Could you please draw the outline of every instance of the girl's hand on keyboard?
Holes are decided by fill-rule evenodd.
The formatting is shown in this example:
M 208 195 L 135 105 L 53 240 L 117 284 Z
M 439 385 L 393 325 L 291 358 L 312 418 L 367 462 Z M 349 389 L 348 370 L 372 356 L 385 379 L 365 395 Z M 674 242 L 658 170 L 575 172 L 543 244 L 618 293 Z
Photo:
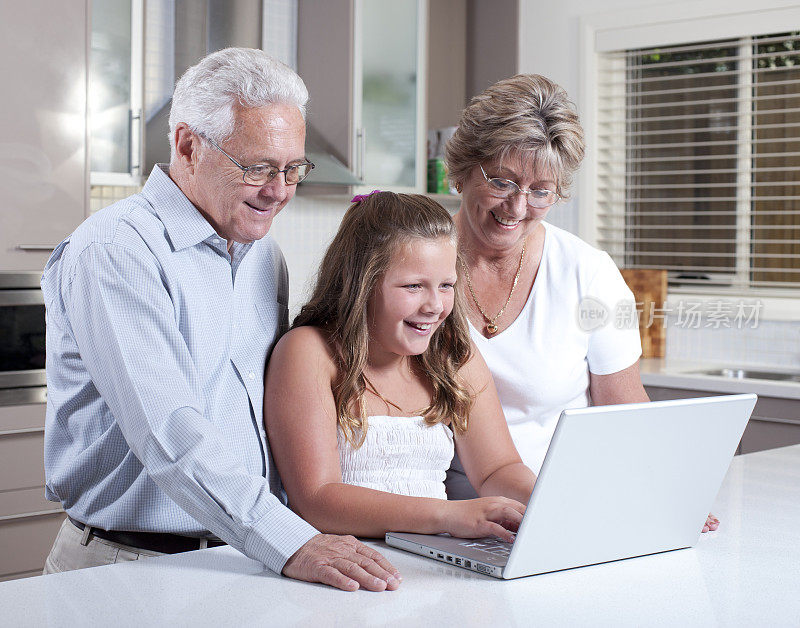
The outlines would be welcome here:
M 503 497 L 485 497 L 468 500 L 457 500 L 443 502 L 444 510 L 443 530 L 453 536 L 465 538 L 477 538 L 491 536 L 496 536 L 506 541 L 514 543 L 514 534 L 520 525 L 526 506 L 515 500 Z

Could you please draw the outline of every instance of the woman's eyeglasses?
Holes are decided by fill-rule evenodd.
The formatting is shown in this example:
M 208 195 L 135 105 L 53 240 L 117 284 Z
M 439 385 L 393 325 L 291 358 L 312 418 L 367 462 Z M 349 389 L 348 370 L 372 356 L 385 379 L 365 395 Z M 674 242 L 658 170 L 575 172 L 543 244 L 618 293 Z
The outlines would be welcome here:
M 489 177 L 481 165 L 479 164 L 482 173 L 488 185 L 491 195 L 497 198 L 507 199 L 518 194 L 524 194 L 527 198 L 527 204 L 535 208 L 546 208 L 556 203 L 561 197 L 557 192 L 546 189 L 523 190 L 517 183 L 508 179 L 496 177 Z

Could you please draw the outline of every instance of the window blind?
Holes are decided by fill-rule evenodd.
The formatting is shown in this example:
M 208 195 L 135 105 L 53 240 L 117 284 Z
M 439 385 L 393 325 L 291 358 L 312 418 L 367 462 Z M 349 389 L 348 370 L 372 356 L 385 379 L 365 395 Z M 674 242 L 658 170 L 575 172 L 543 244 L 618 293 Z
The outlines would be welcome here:
M 786 33 L 665 47 L 605 52 L 599 55 L 598 97 L 597 184 L 599 244 L 624 268 L 667 268 L 672 285 L 699 285 L 741 289 L 764 288 L 776 293 L 800 288 L 800 33 Z

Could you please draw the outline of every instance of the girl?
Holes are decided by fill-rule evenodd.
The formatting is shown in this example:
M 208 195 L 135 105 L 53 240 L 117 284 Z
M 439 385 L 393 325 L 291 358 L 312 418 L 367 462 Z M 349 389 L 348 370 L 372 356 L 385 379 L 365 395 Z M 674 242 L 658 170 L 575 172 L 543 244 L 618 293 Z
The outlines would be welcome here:
M 523 464 L 512 443 L 490 373 L 470 339 L 461 301 L 455 290 L 457 257 L 455 228 L 447 211 L 425 196 L 377 192 L 355 198 L 325 255 L 313 295 L 273 352 L 267 372 L 264 416 L 272 453 L 293 509 L 322 532 L 380 538 L 388 531 L 444 533 L 462 537 L 498 536 L 512 542 L 536 477 Z M 470 481 L 481 497 L 463 501 L 447 501 L 443 481 L 456 448 Z

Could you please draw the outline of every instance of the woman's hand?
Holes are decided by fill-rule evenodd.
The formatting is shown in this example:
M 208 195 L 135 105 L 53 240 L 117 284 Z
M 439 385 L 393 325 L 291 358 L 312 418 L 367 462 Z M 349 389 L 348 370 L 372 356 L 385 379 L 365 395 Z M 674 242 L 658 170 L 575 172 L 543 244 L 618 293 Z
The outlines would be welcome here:
M 720 521 L 713 514 L 709 514 L 705 523 L 702 529 L 702 532 L 705 533 L 709 531 L 714 531 L 718 529 Z
M 515 500 L 503 497 L 483 497 L 478 499 L 449 501 L 442 503 L 445 507 L 444 530 L 453 536 L 465 538 L 477 538 L 489 536 L 496 536 L 508 542 L 514 542 L 514 534 L 517 530 L 525 512 L 525 505 Z

